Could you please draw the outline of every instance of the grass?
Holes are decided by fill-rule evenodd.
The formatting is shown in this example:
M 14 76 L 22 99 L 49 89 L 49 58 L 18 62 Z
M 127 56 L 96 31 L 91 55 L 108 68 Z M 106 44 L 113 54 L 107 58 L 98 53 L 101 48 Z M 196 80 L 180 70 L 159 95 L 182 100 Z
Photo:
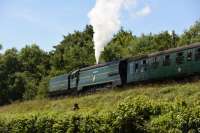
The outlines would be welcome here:
M 12 104 L 0 107 L 0 116 L 9 116 L 7 117 L 18 115 L 22 115 L 32 113 L 53 112 L 60 113 L 73 112 L 72 109 L 74 103 L 78 103 L 80 108 L 79 112 L 88 113 L 88 112 L 97 113 L 102 113 L 106 112 L 113 111 L 117 108 L 118 104 L 128 97 L 133 97 L 141 95 L 143 96 L 147 96 L 153 99 L 157 100 L 161 102 L 171 102 L 179 100 L 183 100 L 188 104 L 200 103 L 200 80 L 194 80 L 196 81 L 184 82 L 167 82 L 147 84 L 130 85 L 125 87 L 109 90 L 98 92 L 94 94 L 90 95 L 86 95 L 75 97 L 71 97 L 67 96 L 62 98 L 52 99 L 46 99 L 29 101 L 21 102 L 16 102 Z

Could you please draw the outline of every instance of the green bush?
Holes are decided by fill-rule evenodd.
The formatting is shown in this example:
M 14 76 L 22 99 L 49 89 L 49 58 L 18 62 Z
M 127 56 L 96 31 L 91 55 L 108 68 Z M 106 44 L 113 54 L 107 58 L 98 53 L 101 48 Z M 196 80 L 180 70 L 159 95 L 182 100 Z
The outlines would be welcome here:
M 193 131 L 198 132 L 199 129 L 200 131 L 200 107 L 195 107 L 191 108 L 186 108 L 181 110 L 177 112 L 176 110 L 170 112 L 159 116 L 153 119 L 151 123 L 151 130 L 155 132 L 161 131 L 162 130 L 167 131 L 169 129 L 174 129 L 178 130 L 182 132 L 186 132 Z
M 79 133 L 77 132 L 86 133 L 90 132 L 97 133 L 103 133 L 108 132 L 119 133 L 142 132 L 192 132 L 198 132 L 200 128 L 200 106 L 195 105 L 187 105 L 183 100 L 177 99 L 173 102 L 166 102 L 158 100 L 154 100 L 146 96 L 138 96 L 134 98 L 129 97 L 119 104 L 118 107 L 111 112 L 103 113 L 89 113 L 85 114 L 78 111 L 73 112 L 65 114 L 61 114 L 54 112 L 49 112 L 36 114 L 26 115 L 21 115 L 6 119 L 2 116 L 0 119 L 0 132 L 5 133 L 9 132 L 10 133 L 61 133 L 65 132 L 70 133 Z

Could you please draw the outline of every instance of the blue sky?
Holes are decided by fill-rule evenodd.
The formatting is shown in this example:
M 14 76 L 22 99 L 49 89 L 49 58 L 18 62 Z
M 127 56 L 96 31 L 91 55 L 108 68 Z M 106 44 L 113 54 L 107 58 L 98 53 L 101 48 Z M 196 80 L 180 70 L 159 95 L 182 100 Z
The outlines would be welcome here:
M 85 25 L 89 23 L 88 13 L 92 8 L 95 4 L 95 0 L 27 0 L 0 0 L 0 43 L 3 44 L 4 49 L 15 47 L 19 49 L 23 47 L 28 44 L 36 43 L 38 45 L 43 49 L 47 51 L 52 50 L 52 47 L 62 41 L 64 35 L 71 33 L 75 30 L 84 30 Z M 165 30 L 174 30 L 180 34 L 197 20 L 200 19 L 200 0 L 137 0 L 136 4 L 122 11 L 121 16 L 121 24 L 126 30 L 130 30 L 136 35 L 140 35 L 143 33 L 158 33 Z

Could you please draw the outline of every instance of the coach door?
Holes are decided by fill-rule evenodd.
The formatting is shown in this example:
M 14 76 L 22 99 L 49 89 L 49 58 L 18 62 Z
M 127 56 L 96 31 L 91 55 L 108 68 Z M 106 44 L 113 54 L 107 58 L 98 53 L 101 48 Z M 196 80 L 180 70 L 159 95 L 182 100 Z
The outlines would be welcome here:
M 119 67 L 119 71 L 122 83 L 122 84 L 126 84 L 127 80 L 127 61 L 125 60 L 121 61 L 120 62 Z
M 175 58 L 176 56 L 176 58 L 175 62 L 176 60 L 175 64 L 176 62 L 176 67 L 177 75 L 180 75 L 187 74 L 188 68 L 187 64 L 185 58 L 186 60 L 185 56 L 186 58 L 186 51 L 179 51 L 178 53 L 177 51 Z
M 194 57 L 193 68 L 195 73 L 200 73 L 200 47 L 196 48 L 194 50 Z
M 190 50 L 186 50 L 185 53 L 185 68 L 188 75 L 191 75 L 193 72 L 192 63 L 194 59 L 193 49 L 188 49 Z

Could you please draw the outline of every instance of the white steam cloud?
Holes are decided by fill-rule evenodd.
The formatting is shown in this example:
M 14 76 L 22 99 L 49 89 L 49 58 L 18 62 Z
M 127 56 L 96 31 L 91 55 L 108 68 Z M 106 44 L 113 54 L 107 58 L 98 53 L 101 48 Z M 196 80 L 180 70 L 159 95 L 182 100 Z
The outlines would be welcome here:
M 96 62 L 98 65 L 100 55 L 104 48 L 107 44 L 112 38 L 114 33 L 116 33 L 120 28 L 120 12 L 121 12 L 123 8 L 127 8 L 130 4 L 135 2 L 135 0 L 96 0 L 96 3 L 94 8 L 90 11 L 88 15 L 90 19 L 90 24 L 93 26 L 94 30 L 94 37 L 93 37 L 95 53 Z

